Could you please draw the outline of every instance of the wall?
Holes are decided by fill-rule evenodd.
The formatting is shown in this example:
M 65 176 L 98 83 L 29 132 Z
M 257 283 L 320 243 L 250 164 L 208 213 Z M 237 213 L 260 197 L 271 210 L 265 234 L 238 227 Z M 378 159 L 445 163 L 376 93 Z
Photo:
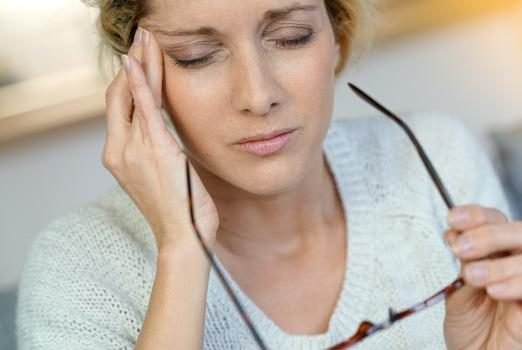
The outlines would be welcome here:
M 100 162 L 105 137 L 103 133 L 105 121 L 100 117 L 91 121 L 15 141 L 7 144 L 0 145 L 0 288 L 17 282 L 29 243 L 36 233 L 43 228 L 48 221 L 63 214 L 87 201 L 95 198 L 97 194 L 107 189 L 115 182 Z
M 351 81 L 365 90 L 378 100 L 395 111 L 439 111 L 457 115 L 474 125 L 490 129 L 508 128 L 522 121 L 522 5 L 517 10 L 481 18 L 474 21 L 419 35 L 412 35 L 376 48 L 347 71 L 339 81 L 336 97 L 335 116 L 357 116 L 375 113 L 372 109 L 353 95 L 346 87 L 346 81 Z

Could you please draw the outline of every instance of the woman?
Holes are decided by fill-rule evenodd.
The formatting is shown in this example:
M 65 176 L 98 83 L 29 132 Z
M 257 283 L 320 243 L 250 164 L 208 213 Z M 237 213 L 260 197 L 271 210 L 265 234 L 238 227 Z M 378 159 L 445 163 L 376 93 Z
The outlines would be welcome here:
M 100 1 L 102 33 L 116 52 L 123 52 L 123 66 L 107 90 L 107 137 L 102 161 L 122 186 L 48 226 L 35 242 L 22 278 L 18 322 L 21 349 L 256 349 L 255 342 L 209 264 L 194 233 L 188 208 L 185 160 L 190 160 L 195 224 L 214 253 L 262 339 L 270 349 L 322 349 L 335 345 L 354 333 L 360 321 L 384 319 L 389 306 L 401 308 L 425 298 L 458 275 L 460 266 L 466 285 L 441 304 L 401 322 L 359 344 L 361 349 L 522 349 L 522 255 L 522 224 L 506 220 L 507 207 L 491 165 L 463 127 L 453 120 L 432 114 L 408 119 L 458 203 L 471 203 L 451 210 L 446 224 L 447 212 L 409 142 L 393 123 L 379 118 L 331 122 L 335 77 L 343 68 L 361 24 L 366 0 L 135 1 Z M 170 134 L 162 119 L 161 108 L 166 111 L 179 136 L 180 144 Z M 443 237 L 449 241 L 460 261 L 455 260 Z

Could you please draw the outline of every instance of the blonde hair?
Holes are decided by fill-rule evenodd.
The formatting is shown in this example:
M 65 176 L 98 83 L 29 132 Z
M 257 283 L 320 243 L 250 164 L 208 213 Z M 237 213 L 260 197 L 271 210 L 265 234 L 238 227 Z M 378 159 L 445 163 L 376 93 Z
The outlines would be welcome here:
M 150 1 L 142 0 L 83 0 L 87 5 L 100 8 L 100 12 L 97 23 L 99 33 L 101 38 L 100 63 L 105 63 L 105 56 L 109 56 L 109 66 L 114 70 L 114 59 L 120 64 L 120 55 L 127 53 L 132 43 L 133 37 L 140 19 L 150 14 L 152 10 Z M 340 54 L 341 58 L 335 70 L 336 75 L 342 72 L 351 58 L 357 58 L 368 49 L 373 37 L 373 30 L 372 21 L 373 7 L 369 0 L 325 0 L 325 4 L 336 39 L 340 46 Z

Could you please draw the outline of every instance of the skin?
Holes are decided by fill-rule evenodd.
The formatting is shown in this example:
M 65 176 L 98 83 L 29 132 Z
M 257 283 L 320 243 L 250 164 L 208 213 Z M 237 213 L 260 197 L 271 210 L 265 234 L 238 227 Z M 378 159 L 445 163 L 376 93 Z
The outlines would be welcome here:
M 106 91 L 108 130 L 103 162 L 134 201 L 150 224 L 158 245 L 158 271 L 138 348 L 201 348 L 208 267 L 194 237 L 186 208 L 185 158 L 191 163 L 197 227 L 241 287 L 257 305 L 285 331 L 302 334 L 325 332 L 341 287 L 346 264 L 345 221 L 340 201 L 320 147 L 330 122 L 335 80 L 334 70 L 340 54 L 322 0 L 302 0 L 300 4 L 316 6 L 314 11 L 296 11 L 285 17 L 263 22 L 264 12 L 294 3 L 290 1 L 180 1 L 153 1 L 156 11 L 139 24 L 148 31 L 140 30 L 121 71 Z M 475 247 L 486 247 L 467 257 L 456 251 L 463 263 L 467 286 L 448 299 L 445 326 L 446 341 L 449 349 L 522 349 L 520 300 L 522 295 L 521 223 L 506 223 L 505 217 L 492 209 L 475 207 L 465 223 L 453 221 L 446 237 L 456 246 L 462 237 L 471 237 Z M 293 139 L 281 153 L 267 157 L 254 156 L 238 149 L 234 144 L 243 137 L 287 127 L 297 128 Z M 498 251 L 511 253 L 512 259 L 495 257 L 488 260 L 491 280 L 477 284 L 466 269 Z M 217 34 L 170 36 L 159 31 L 196 28 L 201 26 L 215 26 Z M 182 141 L 180 146 L 166 130 L 159 111 L 162 106 L 168 111 Z M 216 52 L 209 63 L 190 69 L 175 64 L 176 60 L 194 59 Z M 297 39 L 313 30 L 313 41 L 301 46 L 283 47 L 274 40 Z M 510 282 L 502 295 L 487 288 L 501 279 Z M 164 328 L 166 324 L 176 324 L 195 325 L 191 330 Z M 511 275 L 498 277 L 507 270 Z

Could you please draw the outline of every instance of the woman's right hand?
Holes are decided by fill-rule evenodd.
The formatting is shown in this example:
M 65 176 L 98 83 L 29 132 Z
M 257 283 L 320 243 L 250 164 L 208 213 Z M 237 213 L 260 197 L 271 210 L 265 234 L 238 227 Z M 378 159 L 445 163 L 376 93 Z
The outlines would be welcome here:
M 189 211 L 188 195 L 186 179 L 186 157 L 177 143 L 166 127 L 161 115 L 162 99 L 163 59 L 161 50 L 152 33 L 139 28 L 128 54 L 127 65 L 122 55 L 123 66 L 107 89 L 106 93 L 107 133 L 102 162 L 132 199 L 147 220 L 155 236 L 159 251 L 163 246 L 175 244 L 189 235 L 194 236 Z M 196 226 L 208 245 L 213 245 L 219 222 L 217 211 L 213 201 L 192 166 L 191 170 L 192 195 Z

